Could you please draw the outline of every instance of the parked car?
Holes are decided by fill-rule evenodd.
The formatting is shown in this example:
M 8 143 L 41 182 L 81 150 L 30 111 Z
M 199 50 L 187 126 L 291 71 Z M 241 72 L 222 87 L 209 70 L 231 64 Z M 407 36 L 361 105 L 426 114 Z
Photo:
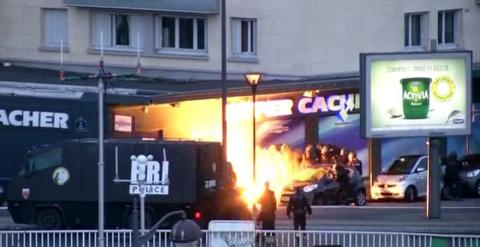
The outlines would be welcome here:
M 422 197 L 426 196 L 427 180 L 427 170 L 428 156 L 424 155 L 405 155 L 399 157 L 393 161 L 393 163 L 379 175 L 377 177 L 372 187 L 371 194 L 372 199 L 403 199 L 408 202 L 414 202 L 418 197 Z
M 462 157 L 458 160 L 461 162 L 462 166 L 459 176 L 462 190 L 464 193 L 462 194 L 468 194 L 476 196 L 480 196 L 480 154 L 470 154 Z
M 281 203 L 288 203 L 289 199 L 295 192 L 297 188 L 301 188 L 308 201 L 312 205 L 323 205 L 338 204 L 335 191 L 337 190 L 338 184 L 334 178 L 332 169 L 330 165 L 324 165 L 317 168 L 310 177 L 310 178 L 303 181 L 295 181 L 292 185 L 286 186 L 282 192 Z M 361 177 L 356 169 L 348 168 L 347 169 L 349 173 L 350 181 L 349 195 L 347 199 L 348 203 L 353 203 L 358 206 L 362 206 L 366 204 L 366 189 L 363 183 L 362 177 Z

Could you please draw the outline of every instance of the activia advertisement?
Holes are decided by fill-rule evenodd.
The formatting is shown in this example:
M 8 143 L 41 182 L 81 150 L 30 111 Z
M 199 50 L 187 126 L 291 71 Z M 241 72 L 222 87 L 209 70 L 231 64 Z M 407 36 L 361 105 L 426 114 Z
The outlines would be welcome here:
M 445 54 L 414 54 L 388 55 L 367 57 L 366 86 L 367 95 L 366 104 L 367 137 L 439 136 L 450 135 L 464 135 L 469 134 L 470 128 L 471 104 L 470 89 L 470 66 L 469 53 L 447 53 Z

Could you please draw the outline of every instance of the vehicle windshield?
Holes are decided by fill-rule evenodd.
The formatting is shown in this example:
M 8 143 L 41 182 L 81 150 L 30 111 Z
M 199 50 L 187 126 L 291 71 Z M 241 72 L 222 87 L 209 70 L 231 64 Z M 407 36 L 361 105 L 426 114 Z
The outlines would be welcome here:
M 310 176 L 309 181 L 318 181 L 323 177 L 324 177 L 327 171 L 323 168 L 318 168 L 320 169 L 316 169 L 318 170 Z
M 394 161 L 390 167 L 385 171 L 384 170 L 383 174 L 388 174 L 392 175 L 399 174 L 409 174 L 418 158 L 417 156 L 402 156 Z
M 294 181 L 301 182 L 307 182 L 307 181 L 311 182 L 320 180 L 325 174 L 326 172 L 326 168 L 317 168 L 309 167 L 311 168 L 307 168 L 300 170 L 302 171 L 298 171 L 295 175 Z
M 58 147 L 47 151 L 43 153 L 37 154 L 30 158 L 24 161 L 26 162 L 25 166 L 20 173 L 20 175 L 31 173 L 45 169 L 51 167 L 59 165 L 62 163 L 62 148 Z
M 462 156 L 459 160 L 462 165 L 462 169 L 468 170 L 480 168 L 480 154 L 470 154 L 472 155 Z

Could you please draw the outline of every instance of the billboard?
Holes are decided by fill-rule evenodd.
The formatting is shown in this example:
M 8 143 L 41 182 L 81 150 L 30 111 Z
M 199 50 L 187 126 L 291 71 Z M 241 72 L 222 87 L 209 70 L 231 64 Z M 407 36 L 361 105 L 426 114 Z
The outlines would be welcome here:
M 362 131 L 364 136 L 369 138 L 438 136 L 459 135 L 469 135 L 471 130 L 471 52 L 417 53 L 360 54 L 362 94 L 361 101 L 362 107 Z

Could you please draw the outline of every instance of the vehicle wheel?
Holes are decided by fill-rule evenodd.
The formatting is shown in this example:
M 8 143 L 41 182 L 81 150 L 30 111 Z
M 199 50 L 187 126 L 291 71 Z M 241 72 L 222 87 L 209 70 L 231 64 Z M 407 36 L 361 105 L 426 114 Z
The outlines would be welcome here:
M 40 209 L 39 213 L 37 215 L 36 219 L 36 223 L 39 228 L 43 230 L 57 230 L 62 228 L 63 224 L 63 222 L 62 217 L 60 213 L 57 209 L 47 208 L 45 209 Z
M 449 187 L 443 186 L 442 190 L 441 191 L 441 199 L 444 200 L 451 200 L 451 197 L 450 192 L 448 188 Z
M 358 190 L 355 195 L 354 202 L 356 206 L 362 206 L 366 205 L 366 195 L 363 190 Z
M 416 190 L 413 186 L 409 186 L 409 188 L 408 186 L 405 192 L 405 201 L 410 202 L 414 202 L 416 200 L 417 194 Z

